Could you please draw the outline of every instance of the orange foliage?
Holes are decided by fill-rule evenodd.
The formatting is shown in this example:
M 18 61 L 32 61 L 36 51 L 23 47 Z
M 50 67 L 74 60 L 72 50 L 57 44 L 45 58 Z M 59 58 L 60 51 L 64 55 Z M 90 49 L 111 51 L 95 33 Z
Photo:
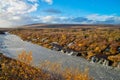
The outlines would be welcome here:
M 118 54 L 119 53 L 118 48 L 120 45 L 120 32 L 119 28 L 113 28 L 115 29 L 108 27 L 110 28 L 102 27 L 81 27 L 77 28 L 56 28 L 34 29 L 28 29 L 14 30 L 10 32 L 19 36 L 24 40 L 30 41 L 36 44 L 43 46 L 47 48 L 52 49 L 53 46 L 49 45 L 53 42 L 56 42 L 65 49 L 72 49 L 73 51 L 80 52 L 82 54 L 86 54 L 88 55 L 84 56 L 85 58 L 90 57 L 94 54 L 88 53 L 90 52 L 94 52 L 96 54 L 105 54 L 107 56 L 113 55 L 114 56 Z M 68 46 L 70 43 L 74 43 L 72 45 Z
M 120 54 L 119 54 L 115 56 L 109 56 L 108 59 L 115 62 L 120 62 Z
M 18 59 L 23 62 L 29 64 L 33 63 L 32 62 L 32 58 L 33 60 L 32 56 L 32 52 L 28 52 L 28 54 L 26 51 L 22 51 L 22 53 L 18 55 Z

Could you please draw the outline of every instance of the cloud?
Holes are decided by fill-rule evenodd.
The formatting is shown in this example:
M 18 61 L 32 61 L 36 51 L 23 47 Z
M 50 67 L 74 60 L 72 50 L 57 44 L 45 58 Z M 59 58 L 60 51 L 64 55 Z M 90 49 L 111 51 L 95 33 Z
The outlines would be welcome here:
M 115 16 L 111 15 L 103 15 L 95 14 L 91 14 L 93 15 L 88 15 L 87 18 L 94 21 L 104 21 L 109 18 L 113 18 Z
M 30 2 L 38 2 L 38 0 L 27 0 Z
M 95 14 L 91 14 L 93 15 L 89 15 L 85 17 L 89 20 L 92 20 L 90 21 L 94 24 L 120 24 L 120 16 L 112 15 L 103 15 Z
M 77 24 L 120 24 L 120 16 L 112 15 L 102 15 L 96 14 L 88 15 L 84 17 L 78 17 L 80 16 L 76 17 L 62 16 L 51 15 L 53 16 L 50 15 L 42 16 L 37 15 L 35 16 L 30 15 L 30 13 L 37 11 L 38 6 L 39 6 L 38 2 L 40 1 L 36 0 L 1 0 L 0 3 L 0 27 L 4 27 L 2 28 L 9 27 L 18 26 L 22 25 L 38 23 L 62 23 L 66 24 L 64 23 L 70 24 L 68 23 L 72 24 L 70 23 Z M 53 14 L 57 14 L 61 13 L 61 11 L 56 9 L 50 9 L 50 8 L 43 11 L 49 13 Z M 50 4 L 52 4 L 53 1 L 51 0 L 44 0 Z
M 24 20 L 22 20 L 24 16 L 26 18 L 26 16 L 24 15 L 29 15 L 29 13 L 36 11 L 38 6 L 37 1 L 38 0 L 1 0 L 0 3 L 0 11 L 1 9 L 0 14 L 0 27 L 9 27 L 15 25 L 13 26 L 22 24 L 24 23 L 20 23 L 24 21 L 27 22 Z M 32 3 L 27 3 L 30 2 Z M 28 16 L 27 17 L 30 18 Z M 6 23 L 8 24 L 5 24 Z
M 54 14 L 59 14 L 63 12 L 57 9 L 50 8 L 42 11 L 44 12 Z
M 52 3 L 53 5 L 53 0 L 42 0 L 45 2 L 51 5 Z
M 39 17 L 39 20 L 43 23 L 57 23 L 60 22 L 58 23 L 64 22 L 64 19 L 65 18 L 61 17 L 56 16 L 58 17 L 54 16 L 43 16 Z
M 52 22 L 50 23 L 54 22 L 54 19 L 56 19 L 52 16 L 47 16 L 39 18 L 41 19 L 41 21 L 46 23 L 47 21 L 47 23 Z
M 68 23 L 73 24 L 120 24 L 120 17 L 119 16 L 109 15 L 96 15 L 98 16 L 94 15 L 96 16 L 90 15 L 89 15 L 85 17 L 71 17 L 57 16 L 43 16 L 39 17 L 39 21 L 43 22 L 44 23 L 65 23 L 70 24 Z

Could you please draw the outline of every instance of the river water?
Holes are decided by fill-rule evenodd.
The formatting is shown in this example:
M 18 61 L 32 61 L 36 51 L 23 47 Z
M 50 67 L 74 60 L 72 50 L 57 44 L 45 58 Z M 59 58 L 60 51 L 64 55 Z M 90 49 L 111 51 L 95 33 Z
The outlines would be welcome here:
M 73 56 L 70 56 L 65 54 L 61 54 L 61 52 L 53 51 L 43 47 L 33 44 L 30 42 L 23 41 L 22 39 L 15 35 L 10 34 L 6 33 L 8 34 L 0 35 L 0 52 L 7 56 L 11 58 L 17 59 L 18 55 L 19 54 L 24 50 L 28 52 L 31 51 L 32 51 L 33 61 L 32 65 L 37 66 L 42 62 L 46 60 L 52 62 L 56 62 L 62 65 L 64 66 L 62 67 L 72 67 L 73 69 L 78 68 L 80 70 L 84 70 L 85 67 L 89 68 L 89 71 L 90 75 L 94 77 L 94 79 L 99 80 L 120 80 L 120 70 L 118 69 L 112 69 L 111 67 L 103 66 L 98 64 L 90 63 L 86 60 L 82 58 Z

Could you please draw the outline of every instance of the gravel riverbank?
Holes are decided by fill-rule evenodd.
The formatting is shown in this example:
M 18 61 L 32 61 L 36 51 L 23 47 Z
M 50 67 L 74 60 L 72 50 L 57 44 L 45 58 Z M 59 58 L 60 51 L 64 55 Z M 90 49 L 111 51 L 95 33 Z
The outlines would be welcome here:
M 88 67 L 89 69 L 90 76 L 94 77 L 95 80 L 120 80 L 120 69 L 114 69 L 111 67 L 104 66 L 97 64 L 99 65 L 92 63 L 90 63 L 86 60 L 85 59 L 73 56 L 71 56 L 64 54 L 60 54 L 60 52 L 50 50 L 40 46 L 33 44 L 32 43 L 21 40 L 18 36 L 10 34 L 3 34 L 5 35 L 0 35 L 0 52 L 5 53 L 3 54 L 11 58 L 17 59 L 18 54 L 20 54 L 23 50 L 28 51 L 32 51 L 33 55 L 33 65 L 35 66 L 40 64 L 40 62 L 47 60 L 52 62 L 56 62 L 62 64 L 64 68 L 65 67 L 72 67 L 73 69 L 75 68 L 79 68 L 80 70 L 84 70 L 84 68 Z

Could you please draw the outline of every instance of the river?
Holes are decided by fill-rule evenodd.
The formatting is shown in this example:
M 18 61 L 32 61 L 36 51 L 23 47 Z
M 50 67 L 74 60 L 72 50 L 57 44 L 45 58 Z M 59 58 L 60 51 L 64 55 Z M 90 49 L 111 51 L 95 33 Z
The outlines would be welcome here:
M 113 69 L 110 67 L 105 66 L 93 63 L 90 63 L 86 60 L 82 58 L 73 56 L 70 56 L 66 54 L 61 54 L 61 52 L 53 51 L 48 49 L 32 43 L 30 42 L 23 41 L 22 39 L 15 35 L 10 34 L 6 33 L 8 34 L 1 34 L 0 37 L 0 52 L 7 56 L 11 58 L 17 59 L 18 55 L 19 54 L 24 50 L 28 52 L 31 51 L 32 51 L 33 61 L 32 65 L 37 66 L 42 62 L 46 60 L 52 62 L 56 62 L 63 65 L 63 67 L 72 67 L 73 69 L 77 68 L 81 70 L 83 70 L 88 67 L 89 68 L 89 72 L 90 76 L 93 76 L 95 80 L 120 80 L 120 69 Z

